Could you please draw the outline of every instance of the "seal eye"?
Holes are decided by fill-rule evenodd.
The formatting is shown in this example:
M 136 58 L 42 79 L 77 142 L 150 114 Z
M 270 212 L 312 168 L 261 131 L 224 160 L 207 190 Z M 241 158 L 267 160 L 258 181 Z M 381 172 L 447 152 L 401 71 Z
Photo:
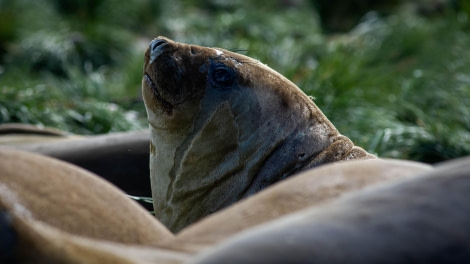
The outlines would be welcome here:
M 221 66 L 216 68 L 212 71 L 211 78 L 211 82 L 214 86 L 221 87 L 229 87 L 233 84 L 235 75 L 233 70 L 232 69 L 225 66 Z

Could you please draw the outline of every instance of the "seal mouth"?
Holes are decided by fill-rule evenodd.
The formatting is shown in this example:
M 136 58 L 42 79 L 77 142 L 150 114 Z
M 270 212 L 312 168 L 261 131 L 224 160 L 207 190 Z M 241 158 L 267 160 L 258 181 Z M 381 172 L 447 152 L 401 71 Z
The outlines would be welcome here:
M 159 92 L 155 83 L 147 72 L 145 72 L 144 77 L 145 82 L 150 88 L 155 96 L 155 97 L 160 103 L 164 111 L 169 115 L 171 115 L 173 110 L 173 105 L 169 102 L 164 99 Z
M 144 83 L 151 92 L 150 93 L 161 110 L 168 115 L 172 115 L 175 104 L 178 100 L 178 96 L 174 91 L 175 85 L 177 88 L 177 81 L 175 78 L 181 65 L 176 63 L 173 57 L 173 53 L 178 49 L 178 45 L 163 37 L 159 37 L 152 40 L 145 55 L 144 74 L 143 78 Z

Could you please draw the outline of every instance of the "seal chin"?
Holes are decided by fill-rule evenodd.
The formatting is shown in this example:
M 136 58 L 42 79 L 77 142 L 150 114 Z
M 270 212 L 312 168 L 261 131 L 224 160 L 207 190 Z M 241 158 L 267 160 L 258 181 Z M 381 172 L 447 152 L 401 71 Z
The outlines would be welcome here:
M 205 74 L 199 71 L 199 67 L 206 63 L 206 56 L 198 56 L 198 49 L 185 44 L 178 43 L 163 37 L 157 37 L 150 43 L 145 55 L 144 70 L 144 75 L 142 80 L 144 100 L 146 100 L 146 104 L 151 106 L 154 110 L 158 109 L 169 116 L 173 115 L 176 107 L 197 99 L 204 91 L 206 84 L 206 79 Z
M 162 83 L 165 78 L 161 78 L 166 76 L 169 71 L 173 72 L 182 66 L 176 64 L 167 53 L 172 53 L 173 49 L 169 44 L 167 39 L 161 38 L 155 38 L 150 44 L 145 57 L 143 84 L 143 88 L 150 92 L 150 94 L 154 100 L 155 105 L 159 105 L 163 112 L 171 116 L 172 115 L 175 98 L 171 91 L 172 87 L 168 87 L 167 83 Z
M 155 98 L 160 104 L 164 112 L 169 115 L 172 115 L 173 109 L 173 105 L 162 97 L 155 83 L 147 72 L 144 75 L 144 84 L 152 91 Z

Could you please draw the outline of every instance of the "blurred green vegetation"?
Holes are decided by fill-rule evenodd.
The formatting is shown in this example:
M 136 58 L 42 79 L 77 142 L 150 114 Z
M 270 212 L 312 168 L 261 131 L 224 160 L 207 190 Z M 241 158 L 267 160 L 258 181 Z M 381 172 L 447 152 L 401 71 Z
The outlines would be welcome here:
M 138 0 L 127 1 L 107 0 L 45 0 L 41 1 L 19 0 L 0 0 L 0 123 L 17 122 L 53 127 L 80 134 L 93 134 L 144 129 L 147 125 L 144 106 L 140 98 L 140 85 L 144 50 L 153 37 L 163 35 L 178 41 L 208 46 L 216 46 L 240 52 L 264 62 L 294 82 L 308 94 L 315 98 L 315 102 L 343 134 L 351 138 L 355 143 L 380 156 L 418 160 L 432 163 L 470 154 L 470 8 L 467 0 L 450 0 L 392 1 L 384 7 L 365 0 L 338 1 L 344 5 L 331 4 L 318 0 L 247 1 L 237 0 L 186 0 L 164 1 Z

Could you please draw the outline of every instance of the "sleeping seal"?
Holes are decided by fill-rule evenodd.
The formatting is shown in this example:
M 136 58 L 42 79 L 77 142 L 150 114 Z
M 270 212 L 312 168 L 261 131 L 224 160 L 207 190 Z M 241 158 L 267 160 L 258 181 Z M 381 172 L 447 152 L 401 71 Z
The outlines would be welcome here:
M 152 192 L 156 216 L 166 225 L 175 232 L 205 216 L 229 205 L 297 172 L 334 161 L 375 157 L 361 148 L 357 147 L 346 137 L 342 136 L 311 99 L 294 84 L 278 73 L 256 60 L 226 50 L 179 43 L 159 36 L 151 42 L 145 56 L 142 91 L 150 125 L 151 138 L 150 147 L 150 168 Z
M 180 231 L 171 243 L 175 249 L 181 249 L 184 244 L 184 249 L 190 249 L 196 252 L 211 245 L 216 245 L 222 241 L 250 228 L 267 224 L 286 215 L 290 215 L 307 208 L 318 207 L 325 203 L 339 199 L 344 196 L 378 184 L 392 183 L 403 179 L 416 177 L 421 174 L 433 170 L 432 166 L 416 162 L 400 160 L 375 159 L 373 160 L 354 160 L 327 164 L 318 168 L 311 169 L 277 183 L 256 194 L 208 216 Z
M 147 212 L 118 189 L 96 175 L 68 163 L 37 154 L 8 149 L 0 149 L 0 263 L 180 263 L 187 255 L 174 250 L 170 251 L 162 248 L 166 241 L 173 239 L 173 234 Z
M 308 208 L 236 234 L 193 259 L 190 263 L 328 263 L 334 264 L 347 263 L 355 264 L 364 263 L 414 264 L 429 263 L 470 263 L 470 202 L 470 156 L 441 164 L 432 169 L 408 178 L 372 186 L 358 192 L 348 194 L 328 203 Z

